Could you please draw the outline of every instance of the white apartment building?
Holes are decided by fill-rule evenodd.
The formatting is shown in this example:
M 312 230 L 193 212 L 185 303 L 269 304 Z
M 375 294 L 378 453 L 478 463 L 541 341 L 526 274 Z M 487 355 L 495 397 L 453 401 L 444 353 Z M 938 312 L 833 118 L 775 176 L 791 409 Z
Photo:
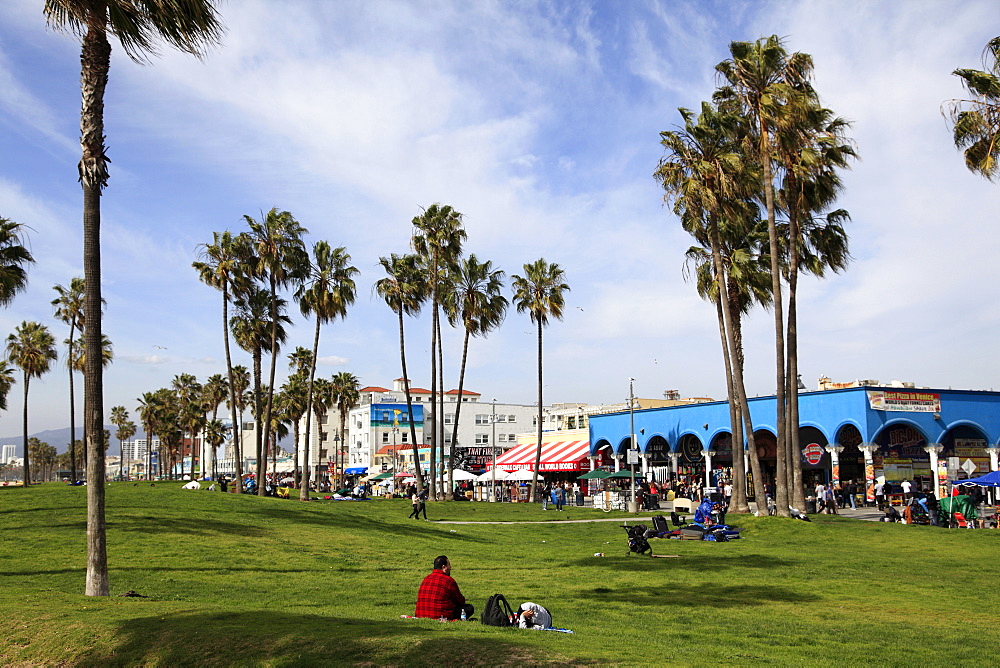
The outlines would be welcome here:
M 0 463 L 6 465 L 11 463 L 16 457 L 16 444 L 6 444 L 2 446 L 2 455 L 0 455 Z
M 536 429 L 538 406 L 495 402 L 482 403 L 480 393 L 463 390 L 460 402 L 458 390 L 445 391 L 443 423 L 445 452 L 448 457 L 455 448 L 456 464 L 471 470 L 481 470 L 492 456 L 491 445 L 503 450 L 517 445 L 517 435 Z M 348 452 L 347 468 L 357 470 L 375 466 L 375 454 L 384 446 L 409 443 L 410 427 L 406 413 L 405 379 L 394 379 L 392 389 L 375 386 L 363 388 L 360 405 L 349 413 Z M 432 441 L 431 431 L 436 423 L 430 390 L 410 387 L 418 443 L 425 444 Z M 458 422 L 457 443 L 454 444 L 456 415 Z

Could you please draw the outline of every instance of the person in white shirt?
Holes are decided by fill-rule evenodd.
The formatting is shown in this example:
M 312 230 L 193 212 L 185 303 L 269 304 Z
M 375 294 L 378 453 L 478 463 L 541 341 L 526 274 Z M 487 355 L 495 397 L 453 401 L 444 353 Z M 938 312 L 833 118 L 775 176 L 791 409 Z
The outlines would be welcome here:
M 551 614 L 542 606 L 531 602 L 525 602 L 520 605 L 518 617 L 518 624 L 519 628 L 536 630 L 542 630 L 546 628 L 551 628 L 552 624 Z

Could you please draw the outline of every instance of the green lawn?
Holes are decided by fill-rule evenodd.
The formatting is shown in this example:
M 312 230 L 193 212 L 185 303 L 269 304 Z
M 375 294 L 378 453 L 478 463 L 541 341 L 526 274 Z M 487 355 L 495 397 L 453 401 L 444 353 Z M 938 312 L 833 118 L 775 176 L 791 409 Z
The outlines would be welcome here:
M 179 489 L 179 484 L 113 484 L 107 488 L 112 598 L 82 597 L 85 559 L 85 489 L 53 484 L 27 489 L 0 489 L 0 665 L 375 665 L 422 666 L 565 665 L 995 665 L 1000 654 L 997 581 L 1000 531 L 972 531 L 871 523 L 818 515 L 811 524 L 787 519 L 730 516 L 731 522 L 745 528 L 743 540 L 725 543 L 655 540 L 654 552 L 679 558 L 625 557 L 625 535 L 618 523 L 470 525 L 407 520 L 410 504 L 402 500 L 308 503 Z M 574 630 L 573 635 L 399 618 L 412 612 L 417 587 L 437 554 L 449 554 L 464 595 L 480 610 L 489 594 L 504 593 L 514 605 L 531 599 L 551 609 L 556 624 Z M 540 506 L 432 502 L 427 509 L 432 520 L 565 520 L 609 517 L 591 508 L 542 513 Z M 120 598 L 129 589 L 149 598 Z

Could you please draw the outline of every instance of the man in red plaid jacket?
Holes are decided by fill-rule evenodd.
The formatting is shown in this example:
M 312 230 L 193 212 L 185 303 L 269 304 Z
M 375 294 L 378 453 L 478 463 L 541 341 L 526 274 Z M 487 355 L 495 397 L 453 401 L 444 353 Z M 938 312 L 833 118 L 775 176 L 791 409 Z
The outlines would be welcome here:
M 455 580 L 450 576 L 451 565 L 447 556 L 442 555 L 436 558 L 433 565 L 434 569 L 422 582 L 419 589 L 414 616 L 420 618 L 446 619 L 451 620 L 459 619 L 464 608 L 467 619 L 471 618 L 475 608 L 466 602 Z

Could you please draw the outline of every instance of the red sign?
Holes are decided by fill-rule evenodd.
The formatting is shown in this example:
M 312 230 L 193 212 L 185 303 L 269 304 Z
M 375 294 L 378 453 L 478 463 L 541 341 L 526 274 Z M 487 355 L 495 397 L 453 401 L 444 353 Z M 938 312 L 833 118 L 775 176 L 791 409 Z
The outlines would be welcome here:
M 803 448 L 803 456 L 806 462 L 811 465 L 817 465 L 821 462 L 824 451 L 822 447 L 816 443 L 812 443 Z

